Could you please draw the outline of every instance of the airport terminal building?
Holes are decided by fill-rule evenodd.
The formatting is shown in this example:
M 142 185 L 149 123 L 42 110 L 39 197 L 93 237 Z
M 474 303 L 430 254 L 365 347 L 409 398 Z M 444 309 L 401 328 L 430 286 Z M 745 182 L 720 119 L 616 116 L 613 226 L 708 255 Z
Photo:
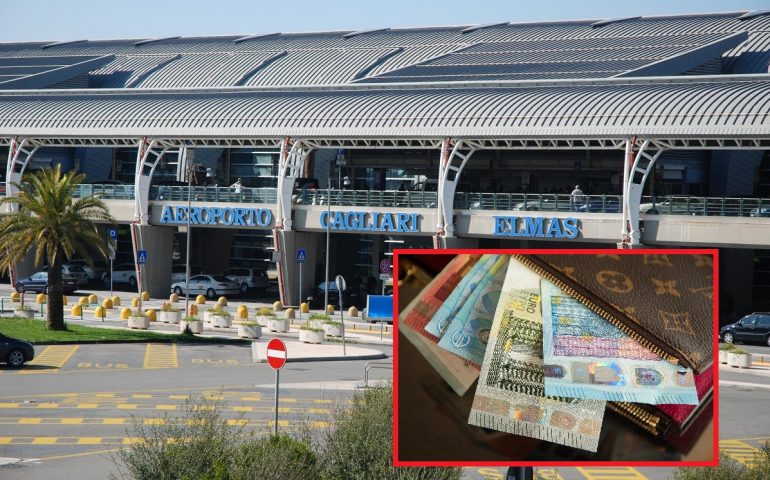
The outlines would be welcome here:
M 117 262 L 133 263 L 137 249 L 150 252 L 144 282 L 152 295 L 167 295 L 173 266 L 184 262 L 189 222 L 194 263 L 214 274 L 233 266 L 276 270 L 284 304 L 297 304 L 300 295 L 296 251 L 305 250 L 302 292 L 323 281 L 328 230 L 331 272 L 370 286 L 379 278 L 380 264 L 392 248 L 721 247 L 722 307 L 727 314 L 770 307 L 770 11 L 375 30 L 0 44 L 0 157 L 8 159 L 3 178 L 4 195 L 13 195 L 24 173 L 57 164 L 88 176 L 77 195 L 100 195 L 119 224 Z M 17 265 L 17 275 L 29 272 L 30 264 Z

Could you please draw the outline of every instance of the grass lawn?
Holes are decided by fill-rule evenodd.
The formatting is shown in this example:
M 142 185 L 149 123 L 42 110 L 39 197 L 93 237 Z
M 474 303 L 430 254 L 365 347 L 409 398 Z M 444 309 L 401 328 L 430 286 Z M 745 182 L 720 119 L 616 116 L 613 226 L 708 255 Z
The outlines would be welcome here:
M 205 338 L 193 335 L 175 334 L 163 334 L 149 331 L 112 329 L 84 326 L 68 322 L 66 331 L 47 330 L 45 320 L 13 318 L 3 317 L 0 320 L 0 332 L 7 336 L 35 343 L 55 343 L 59 342 L 84 343 L 134 342 L 151 341 L 182 343 L 220 343 L 243 344 L 250 342 L 239 339 L 221 339 Z

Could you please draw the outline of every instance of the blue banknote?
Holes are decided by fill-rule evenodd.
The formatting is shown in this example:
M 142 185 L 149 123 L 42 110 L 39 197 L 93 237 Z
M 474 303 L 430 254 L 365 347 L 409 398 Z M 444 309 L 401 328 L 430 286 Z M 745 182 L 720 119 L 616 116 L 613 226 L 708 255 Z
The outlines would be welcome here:
M 656 404 L 683 404 L 698 405 L 698 399 L 692 370 L 674 364 L 659 357 L 582 304 L 546 280 L 542 280 L 543 346 L 545 369 L 545 393 L 549 396 Z
M 476 289 L 480 281 L 483 280 L 489 269 L 501 255 L 485 254 L 479 260 L 463 278 L 457 286 L 447 298 L 425 327 L 425 330 L 436 337 L 441 337 L 451 322 L 454 317 L 462 308 L 468 299 Z
M 480 366 L 483 361 L 493 320 L 500 296 L 507 269 L 509 256 L 499 256 L 491 266 L 485 276 L 479 281 L 478 285 L 463 305 L 459 312 L 454 316 L 439 342 L 439 346 L 475 364 Z

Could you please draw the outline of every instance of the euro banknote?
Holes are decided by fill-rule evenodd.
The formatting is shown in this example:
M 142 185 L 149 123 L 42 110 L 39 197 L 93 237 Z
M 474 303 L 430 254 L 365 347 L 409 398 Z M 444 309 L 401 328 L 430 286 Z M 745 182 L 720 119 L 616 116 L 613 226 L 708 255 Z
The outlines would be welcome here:
M 595 399 L 652 404 L 683 404 L 698 405 L 698 399 L 692 370 L 666 361 L 647 349 L 584 305 L 566 294 L 547 280 L 542 280 L 544 335 L 545 393 L 552 396 Z
M 489 269 L 483 279 L 479 281 L 478 285 L 458 313 L 454 315 L 449 325 L 439 341 L 439 346 L 465 359 L 478 366 L 483 362 L 494 315 L 499 299 L 506 273 L 506 268 L 510 257 L 506 255 L 500 255 Z
M 437 338 L 441 338 L 449 325 L 475 291 L 480 282 L 486 277 L 489 269 L 501 255 L 485 254 L 471 267 L 457 285 L 445 299 L 443 303 L 438 309 L 425 327 L 426 332 Z
M 597 448 L 606 402 L 601 400 L 563 399 L 546 397 L 544 387 L 544 366 L 542 358 L 542 317 L 540 301 L 540 278 L 512 257 L 509 263 L 493 322 L 468 423 L 478 426 L 539 439 L 595 452 Z
M 434 342 L 438 342 L 438 337 L 425 331 L 425 326 L 467 273 L 479 259 L 479 255 L 460 254 L 451 260 L 429 285 L 425 287 L 415 300 L 414 304 L 407 315 L 399 316 L 399 323 L 404 323 L 413 329 Z

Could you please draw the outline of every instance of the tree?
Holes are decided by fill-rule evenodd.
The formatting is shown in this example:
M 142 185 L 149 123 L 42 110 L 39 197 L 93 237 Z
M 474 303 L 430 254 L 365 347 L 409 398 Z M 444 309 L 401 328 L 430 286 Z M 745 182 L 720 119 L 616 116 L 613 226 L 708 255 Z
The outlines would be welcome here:
M 31 249 L 35 250 L 35 266 L 39 268 L 45 258 L 48 265 L 47 325 L 49 329 L 60 330 L 65 329 L 63 318 L 63 300 L 62 265 L 76 255 L 92 263 L 91 254 L 97 252 L 104 256 L 108 256 L 108 241 L 105 236 L 99 234 L 95 221 L 115 223 L 103 201 L 92 196 L 73 200 L 73 191 L 84 179 L 86 175 L 71 173 L 62 174 L 60 164 L 54 169 L 48 168 L 24 177 L 27 182 L 24 186 L 17 185 L 19 192 L 17 196 L 0 199 L 0 211 L 4 211 L 3 205 L 18 205 L 16 211 L 0 214 L 0 251 L 8 253 L 0 259 L 0 271 L 6 271 L 21 260 Z

